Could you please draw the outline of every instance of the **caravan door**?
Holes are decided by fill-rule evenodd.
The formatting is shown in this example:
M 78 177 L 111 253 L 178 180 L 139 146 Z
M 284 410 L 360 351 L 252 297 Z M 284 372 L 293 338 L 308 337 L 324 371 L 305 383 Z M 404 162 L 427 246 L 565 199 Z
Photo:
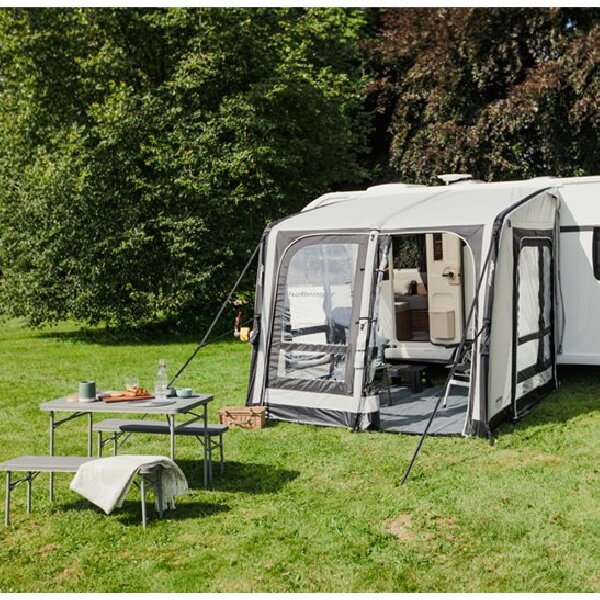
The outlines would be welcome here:
M 462 258 L 461 239 L 454 234 L 438 233 L 426 234 L 426 244 L 430 339 L 433 344 L 450 345 L 460 343 L 463 327 L 463 311 Z

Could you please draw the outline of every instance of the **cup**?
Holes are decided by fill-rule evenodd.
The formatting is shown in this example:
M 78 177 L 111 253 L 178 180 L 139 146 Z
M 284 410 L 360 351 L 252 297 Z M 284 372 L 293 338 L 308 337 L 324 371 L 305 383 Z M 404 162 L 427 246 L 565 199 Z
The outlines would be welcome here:
M 155 381 L 154 391 L 155 399 L 159 401 L 166 400 L 168 392 L 167 387 L 167 382 L 163 381 Z
M 96 400 L 96 385 L 95 381 L 87 380 L 89 381 L 81 381 L 79 384 L 79 402 L 90 402 Z
M 139 386 L 139 382 L 137 378 L 133 377 L 127 377 L 125 381 L 126 389 L 126 391 L 132 391 L 137 390 Z

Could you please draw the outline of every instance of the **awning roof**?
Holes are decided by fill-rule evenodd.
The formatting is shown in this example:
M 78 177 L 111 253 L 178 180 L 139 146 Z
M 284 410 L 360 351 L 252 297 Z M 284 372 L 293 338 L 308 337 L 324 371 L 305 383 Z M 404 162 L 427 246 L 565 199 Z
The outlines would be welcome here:
M 491 222 L 504 209 L 535 191 L 549 186 L 539 183 L 518 182 L 521 185 L 489 184 L 456 184 L 451 186 L 402 188 L 398 186 L 379 186 L 363 192 L 352 192 L 346 199 L 302 212 L 287 219 L 278 225 L 277 230 L 306 231 L 361 229 L 394 230 L 427 227 L 433 228 L 456 225 L 478 225 Z
M 429 187 L 392 184 L 373 187 L 364 191 L 342 192 L 327 194 L 321 197 L 321 207 L 309 208 L 319 203 L 314 201 L 305 211 L 284 220 L 275 229 L 282 231 L 304 231 L 377 230 L 387 231 L 428 227 L 433 229 L 456 226 L 489 224 L 503 210 L 534 192 L 550 188 L 560 188 L 569 179 L 538 178 L 524 181 L 488 183 L 459 183 L 448 186 Z

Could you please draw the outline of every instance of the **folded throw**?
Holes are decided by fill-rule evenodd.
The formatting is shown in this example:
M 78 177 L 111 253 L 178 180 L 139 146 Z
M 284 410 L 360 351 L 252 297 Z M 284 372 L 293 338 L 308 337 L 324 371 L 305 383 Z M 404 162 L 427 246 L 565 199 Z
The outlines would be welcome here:
M 134 477 L 141 469 L 159 465 L 163 466 L 162 479 L 162 491 L 163 507 L 158 507 L 158 495 L 155 493 L 155 502 L 158 510 L 168 505 L 175 506 L 174 500 L 176 496 L 184 494 L 188 489 L 187 481 L 181 469 L 171 460 L 162 456 L 121 455 L 121 456 L 102 458 L 88 461 L 80 466 L 70 485 L 70 489 L 81 495 L 104 510 L 108 515 L 116 507 L 121 506 L 129 490 Z

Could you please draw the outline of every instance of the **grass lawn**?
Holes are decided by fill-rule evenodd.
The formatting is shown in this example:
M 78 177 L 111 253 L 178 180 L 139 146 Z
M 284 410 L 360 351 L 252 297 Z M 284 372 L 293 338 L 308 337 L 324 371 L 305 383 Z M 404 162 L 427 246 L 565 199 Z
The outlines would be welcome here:
M 24 486 L 14 492 L 11 527 L 0 527 L 0 591 L 208 592 L 213 591 L 386 591 L 600 591 L 600 369 L 562 369 L 561 388 L 518 425 L 506 425 L 496 432 L 494 447 L 480 439 L 428 438 L 408 484 L 400 488 L 399 481 L 417 441 L 416 437 L 377 433 L 355 434 L 343 429 L 320 428 L 279 423 L 260 431 L 230 431 L 225 440 L 226 474 L 216 474 L 213 489 L 203 490 L 200 451 L 194 439 L 178 438 L 178 459 L 193 489 L 163 521 L 155 520 L 153 509 L 147 531 L 140 527 L 139 492 L 133 488 L 123 508 L 108 516 L 67 489 L 71 475 L 56 475 L 54 505 L 47 504 L 47 475 L 40 475 L 33 485 L 33 515 L 26 516 Z M 158 358 L 165 358 L 172 374 L 192 350 L 194 343 L 170 339 L 125 343 L 100 334 L 81 336 L 74 325 L 32 332 L 6 321 L 0 328 L 0 461 L 22 454 L 48 453 L 48 415 L 39 411 L 39 403 L 72 392 L 80 378 L 94 378 L 103 389 L 121 387 L 127 374 L 137 375 L 142 385 L 152 386 Z M 215 394 L 210 417 L 215 422 L 218 406 L 244 404 L 250 347 L 234 340 L 204 348 L 178 383 Z M 85 454 L 86 426 L 84 419 L 71 421 L 57 431 L 57 454 Z M 130 439 L 128 452 L 168 454 L 168 438 L 138 436 Z

